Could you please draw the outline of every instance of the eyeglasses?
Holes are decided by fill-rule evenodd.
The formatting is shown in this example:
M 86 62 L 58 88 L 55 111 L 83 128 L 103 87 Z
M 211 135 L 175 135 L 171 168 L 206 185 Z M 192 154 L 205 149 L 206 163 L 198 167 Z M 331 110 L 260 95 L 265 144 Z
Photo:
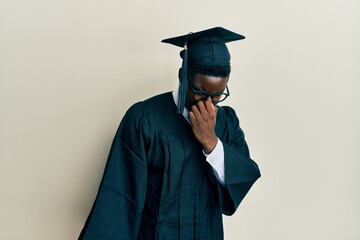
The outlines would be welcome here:
M 195 100 L 196 101 L 203 101 L 207 99 L 209 97 L 211 97 L 213 103 L 218 103 L 224 101 L 230 94 L 228 87 L 227 85 L 226 88 L 226 92 L 217 93 L 213 94 L 208 93 L 204 91 L 194 89 L 193 86 L 190 86 L 191 89 L 193 93 L 193 97 Z

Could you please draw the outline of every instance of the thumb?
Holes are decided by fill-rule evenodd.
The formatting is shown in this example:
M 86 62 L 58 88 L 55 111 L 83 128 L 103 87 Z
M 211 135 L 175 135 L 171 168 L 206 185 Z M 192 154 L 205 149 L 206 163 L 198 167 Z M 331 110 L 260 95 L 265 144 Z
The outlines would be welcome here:
M 218 108 L 212 104 L 212 108 L 214 112 L 215 117 L 216 116 L 218 111 Z

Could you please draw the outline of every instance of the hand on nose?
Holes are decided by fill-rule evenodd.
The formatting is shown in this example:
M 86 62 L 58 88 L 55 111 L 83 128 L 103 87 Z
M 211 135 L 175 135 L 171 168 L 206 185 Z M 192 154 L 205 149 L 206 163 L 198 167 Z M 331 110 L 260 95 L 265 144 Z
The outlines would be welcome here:
M 217 141 L 217 137 L 215 133 L 216 117 L 217 112 L 217 108 L 213 104 L 210 97 L 204 101 L 200 101 L 195 105 L 193 105 L 189 114 L 192 130 L 196 139 L 200 142 L 203 146 L 204 151 L 208 153 L 211 152 L 216 145 Z

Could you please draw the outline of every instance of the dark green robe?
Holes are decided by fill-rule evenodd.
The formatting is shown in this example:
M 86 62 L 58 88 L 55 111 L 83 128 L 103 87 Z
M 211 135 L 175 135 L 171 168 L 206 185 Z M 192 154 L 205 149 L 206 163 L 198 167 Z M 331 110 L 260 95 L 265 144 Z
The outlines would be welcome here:
M 222 213 L 228 215 L 232 215 L 253 184 L 261 175 L 255 162 L 250 159 L 248 148 L 234 110 L 229 107 L 218 107 L 216 134 L 223 144 L 224 148 L 225 174 L 225 186 L 221 185 L 216 178 L 210 165 L 207 163 L 200 144 L 194 137 L 190 125 L 182 115 L 177 114 L 176 107 L 171 93 L 165 93 L 135 104 L 128 110 L 121 123 L 114 139 L 97 196 L 90 214 L 80 235 L 79 239 L 90 240 L 123 240 L 130 239 L 161 240 L 165 239 L 174 240 L 192 240 L 197 239 L 216 240 L 223 239 Z

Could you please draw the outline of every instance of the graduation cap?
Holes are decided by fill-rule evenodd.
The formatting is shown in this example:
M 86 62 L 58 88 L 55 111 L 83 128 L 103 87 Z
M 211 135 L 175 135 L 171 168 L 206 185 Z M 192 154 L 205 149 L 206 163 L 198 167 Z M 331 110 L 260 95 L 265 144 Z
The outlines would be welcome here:
M 205 30 L 180 36 L 162 40 L 161 42 L 170 44 L 184 48 L 180 53 L 181 58 L 183 59 L 180 80 L 178 107 L 177 109 L 178 113 L 182 114 L 184 109 L 186 99 L 188 84 L 188 64 L 197 64 L 209 67 L 218 67 L 230 65 L 230 54 L 226 46 L 226 43 L 233 41 L 244 39 L 244 36 L 220 27 L 217 27 Z

